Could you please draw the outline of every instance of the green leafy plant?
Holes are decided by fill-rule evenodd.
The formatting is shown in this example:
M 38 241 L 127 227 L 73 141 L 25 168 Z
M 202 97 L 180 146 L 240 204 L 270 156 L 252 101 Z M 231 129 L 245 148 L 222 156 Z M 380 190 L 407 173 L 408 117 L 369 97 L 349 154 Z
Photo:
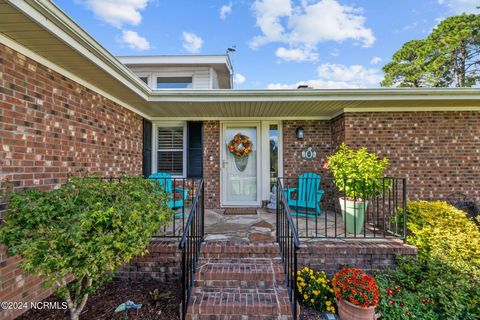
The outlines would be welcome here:
M 297 288 L 299 299 L 302 302 L 306 305 L 323 312 L 328 312 L 335 313 L 333 290 L 331 286 L 330 282 L 326 276 L 325 272 L 318 272 L 306 267 L 297 272 Z
M 350 199 L 356 199 L 365 198 L 379 194 L 385 186 L 381 179 L 385 170 L 387 169 L 389 162 L 387 158 L 379 159 L 376 154 L 368 152 L 366 148 L 361 148 L 356 151 L 352 150 L 343 142 L 338 151 L 334 154 L 327 157 L 327 164 L 326 166 L 335 178 L 334 183 L 339 190 L 345 193 L 346 197 Z
M 155 192 L 154 182 L 139 177 L 122 177 L 120 181 L 107 182 L 97 177 L 88 176 L 79 178 L 72 178 L 57 190 L 49 192 L 32 189 L 11 195 L 4 225 L 0 229 L 0 239 L 8 248 L 10 254 L 18 254 L 23 258 L 22 267 L 29 272 L 43 276 L 47 286 L 55 286 L 59 295 L 66 300 L 72 320 L 77 320 L 91 293 L 111 277 L 118 266 L 128 262 L 135 256 L 144 254 L 152 235 L 173 216 L 173 212 L 167 207 L 165 194 Z
M 375 276 L 380 292 L 380 302 L 377 309 L 382 315 L 381 319 L 394 320 L 414 319 L 433 320 L 445 319 L 454 320 L 471 320 L 480 318 L 480 282 L 470 274 L 458 270 L 438 259 L 432 259 L 398 256 L 396 269 L 386 269 L 378 272 Z
M 420 256 L 430 259 L 438 259 L 451 266 L 459 270 L 470 272 L 476 277 L 480 279 L 480 231 L 475 223 L 468 217 L 466 213 L 442 201 L 416 201 L 407 203 L 407 228 L 409 233 L 407 237 L 407 242 L 418 247 L 418 251 Z

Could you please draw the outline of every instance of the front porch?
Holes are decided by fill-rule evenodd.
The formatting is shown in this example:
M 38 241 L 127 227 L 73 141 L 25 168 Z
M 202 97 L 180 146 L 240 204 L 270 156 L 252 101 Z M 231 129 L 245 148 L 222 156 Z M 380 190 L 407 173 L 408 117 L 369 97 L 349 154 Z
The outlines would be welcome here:
M 236 314 L 249 305 L 248 295 L 253 294 L 255 299 L 274 299 L 249 310 L 253 315 L 260 311 L 266 318 L 286 315 L 286 319 L 296 319 L 298 314 L 296 285 L 297 270 L 304 266 L 314 267 L 331 275 L 344 265 L 352 264 L 369 271 L 392 267 L 395 263 L 395 255 L 415 255 L 416 249 L 404 243 L 405 229 L 406 179 L 382 178 L 376 182 L 382 187 L 380 193 L 375 194 L 366 192 L 364 183 L 355 192 L 354 208 L 359 207 L 351 217 L 343 209 L 347 198 L 336 188 L 338 184 L 314 174 L 301 178 L 277 178 L 271 196 L 270 206 L 275 208 L 254 208 L 231 210 L 230 214 L 225 214 L 225 209 L 205 209 L 205 184 L 203 179 L 180 179 L 168 177 L 154 177 L 161 190 L 166 191 L 168 204 L 175 212 L 172 222 L 156 234 L 152 244 L 163 238 L 171 241 L 160 242 L 152 251 L 155 258 L 143 257 L 129 265 L 128 276 L 142 274 L 142 262 L 146 260 L 147 275 L 153 272 L 158 258 L 160 265 L 167 262 L 171 271 L 181 278 L 183 292 L 181 310 L 183 318 L 197 319 L 199 314 L 205 315 Z M 282 303 L 274 304 L 275 299 L 282 299 Z M 166 279 L 165 272 L 156 272 Z M 260 280 L 266 276 L 268 281 Z M 161 266 L 159 270 L 168 270 Z

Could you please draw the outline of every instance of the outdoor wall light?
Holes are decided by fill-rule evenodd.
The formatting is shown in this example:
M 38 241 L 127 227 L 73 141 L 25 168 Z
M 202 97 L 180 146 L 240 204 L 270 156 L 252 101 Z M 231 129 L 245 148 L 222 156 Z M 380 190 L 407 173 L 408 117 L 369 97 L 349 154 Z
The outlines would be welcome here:
M 303 140 L 304 138 L 304 128 L 302 127 L 298 127 L 296 130 L 296 138 L 299 140 Z

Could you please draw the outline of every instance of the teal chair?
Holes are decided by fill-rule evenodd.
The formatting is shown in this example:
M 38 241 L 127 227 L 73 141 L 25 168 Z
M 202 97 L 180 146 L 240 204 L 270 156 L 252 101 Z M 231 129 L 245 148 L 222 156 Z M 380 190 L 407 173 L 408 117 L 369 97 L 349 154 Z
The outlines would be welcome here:
M 319 204 L 324 194 L 324 190 L 320 189 L 321 175 L 309 172 L 301 174 L 298 178 L 298 183 L 297 188 L 289 188 L 285 190 L 285 195 L 287 199 L 289 207 L 295 208 L 295 215 L 311 216 L 307 213 L 313 212 L 317 215 L 321 213 L 320 204 Z M 295 193 L 296 195 L 295 199 L 291 196 Z
M 161 187 L 161 189 L 167 193 L 167 200 L 168 200 L 167 204 L 171 209 L 175 210 L 184 206 L 184 202 L 188 197 L 188 190 L 182 188 L 178 188 L 173 186 L 173 179 L 170 174 L 166 173 L 158 172 L 150 175 L 148 179 L 155 180 Z M 180 194 L 180 197 L 175 197 L 175 194 Z M 177 214 L 177 216 L 184 214 L 182 213 Z

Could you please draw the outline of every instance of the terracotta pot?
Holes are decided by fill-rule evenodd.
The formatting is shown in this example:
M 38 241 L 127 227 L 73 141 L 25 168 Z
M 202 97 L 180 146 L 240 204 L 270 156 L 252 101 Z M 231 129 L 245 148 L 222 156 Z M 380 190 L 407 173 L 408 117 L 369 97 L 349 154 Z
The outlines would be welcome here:
M 344 299 L 340 299 L 342 300 L 337 301 L 338 315 L 339 313 L 340 320 L 374 320 L 379 317 L 375 314 L 375 307 L 361 307 L 353 304 L 349 302 Z

